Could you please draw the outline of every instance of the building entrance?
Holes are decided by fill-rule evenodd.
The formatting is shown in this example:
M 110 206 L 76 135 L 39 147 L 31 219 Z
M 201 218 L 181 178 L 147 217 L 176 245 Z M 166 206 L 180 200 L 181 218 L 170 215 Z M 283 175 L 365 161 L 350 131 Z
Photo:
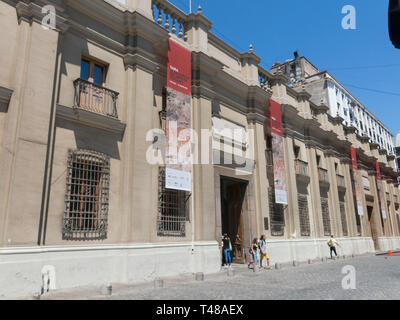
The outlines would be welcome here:
M 247 182 L 230 178 L 221 177 L 221 194 L 222 234 L 228 234 L 231 240 L 232 246 L 232 261 L 235 263 L 245 263 L 244 244 L 246 239 L 244 239 L 244 222 L 243 205 L 247 187 Z

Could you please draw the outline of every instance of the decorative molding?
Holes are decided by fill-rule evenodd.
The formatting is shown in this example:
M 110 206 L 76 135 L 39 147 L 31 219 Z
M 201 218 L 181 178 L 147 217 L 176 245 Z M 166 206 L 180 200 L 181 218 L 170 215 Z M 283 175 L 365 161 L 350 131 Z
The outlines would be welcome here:
M 73 108 L 57 104 L 57 108 L 56 115 L 57 118 L 79 123 L 120 135 L 122 139 L 124 133 L 126 125 L 119 120 L 114 118 L 77 108 Z

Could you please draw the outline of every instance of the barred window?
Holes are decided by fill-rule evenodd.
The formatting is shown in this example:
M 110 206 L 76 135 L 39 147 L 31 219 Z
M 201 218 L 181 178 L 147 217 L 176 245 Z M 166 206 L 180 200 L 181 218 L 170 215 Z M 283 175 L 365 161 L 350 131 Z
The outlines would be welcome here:
M 65 207 L 63 222 L 63 239 L 68 240 L 98 240 L 107 238 L 107 222 L 109 203 L 109 190 L 110 162 L 109 157 L 103 154 L 91 151 L 83 150 L 69 150 L 66 186 Z
M 323 221 L 324 233 L 325 236 L 330 236 L 331 234 L 331 228 L 330 219 L 328 202 L 328 198 L 321 197 L 321 204 Z
M 310 225 L 308 207 L 308 199 L 307 195 L 298 194 L 298 199 L 299 214 L 300 224 L 300 228 L 301 236 L 310 236 Z
M 157 228 L 158 236 L 167 236 L 184 237 L 186 233 L 185 232 L 186 221 L 188 220 L 188 203 L 189 193 L 184 191 L 169 189 L 165 189 L 165 167 L 159 167 L 158 190 L 158 209 Z
M 285 224 L 284 219 L 284 211 L 283 206 L 282 204 L 278 204 L 274 201 L 276 201 L 275 196 L 275 191 L 273 187 L 269 188 L 269 205 L 270 213 L 271 235 L 274 236 L 283 236 L 284 234 L 284 228 Z
M 342 226 L 343 236 L 348 236 L 347 220 L 346 217 L 345 203 L 344 202 L 340 202 L 340 208 L 341 220 Z

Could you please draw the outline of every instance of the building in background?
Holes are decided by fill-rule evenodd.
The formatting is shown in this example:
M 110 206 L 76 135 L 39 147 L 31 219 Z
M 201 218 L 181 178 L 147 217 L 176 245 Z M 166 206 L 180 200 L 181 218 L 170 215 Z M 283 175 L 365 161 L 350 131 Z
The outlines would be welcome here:
M 288 85 L 295 88 L 300 86 L 305 88 L 312 96 L 313 102 L 319 104 L 321 101 L 329 106 L 329 112 L 332 117 L 339 117 L 343 119 L 343 124 L 348 127 L 354 127 L 358 135 L 369 138 L 369 142 L 378 144 L 380 149 L 385 150 L 392 155 L 394 154 L 394 137 L 386 126 L 374 115 L 353 95 L 327 71 L 319 71 L 306 57 L 300 57 L 296 51 L 294 59 L 286 61 L 284 64 L 276 63 L 272 68 L 271 72 L 274 73 L 279 69 L 288 77 L 289 81 Z
M 371 133 L 375 127 L 375 138 L 363 136 L 364 127 L 347 124 L 331 109 L 328 90 L 293 85 L 282 69 L 270 72 L 260 66 L 261 60 L 250 45 L 248 52 L 240 52 L 212 33 L 212 24 L 199 9 L 196 13 L 186 14 L 165 0 L 118 1 L 106 0 L 45 1 L 56 6 L 56 30 L 42 29 L 42 1 L 0 0 L 0 178 L 0 297 L 14 297 L 33 294 L 48 285 L 41 282 L 49 276 L 52 288 L 63 288 L 112 282 L 133 283 L 182 274 L 211 273 L 220 271 L 222 257 L 219 245 L 223 233 L 228 233 L 232 241 L 234 262 L 244 263 L 252 238 L 267 234 L 270 255 L 274 262 L 289 263 L 296 261 L 319 260 L 328 256 L 326 241 L 333 233 L 342 245 L 341 253 L 346 256 L 400 249 L 399 193 L 394 155 L 386 151 L 382 125 L 359 104 L 361 112 L 353 110 L 360 123 L 364 112 L 371 117 Z M 150 162 L 147 156 L 162 151 L 160 131 L 165 128 L 169 116 L 167 105 L 178 108 L 181 100 L 167 93 L 167 71 L 170 40 L 191 53 L 191 103 L 191 120 L 185 123 L 198 133 L 201 163 L 192 167 L 193 187 L 191 192 L 166 188 L 166 170 L 162 164 Z M 304 68 L 294 69 L 303 78 L 317 77 L 319 71 L 303 58 Z M 345 99 L 354 98 L 342 88 Z

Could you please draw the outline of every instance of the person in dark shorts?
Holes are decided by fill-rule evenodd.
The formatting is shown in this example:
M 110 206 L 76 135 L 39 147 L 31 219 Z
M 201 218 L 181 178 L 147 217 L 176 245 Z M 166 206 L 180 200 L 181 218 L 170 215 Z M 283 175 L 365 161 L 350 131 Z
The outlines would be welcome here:
M 225 265 L 228 265 L 226 266 L 231 267 L 231 255 L 232 247 L 230 239 L 228 235 L 226 234 L 224 234 L 222 241 L 224 258 L 225 260 Z

